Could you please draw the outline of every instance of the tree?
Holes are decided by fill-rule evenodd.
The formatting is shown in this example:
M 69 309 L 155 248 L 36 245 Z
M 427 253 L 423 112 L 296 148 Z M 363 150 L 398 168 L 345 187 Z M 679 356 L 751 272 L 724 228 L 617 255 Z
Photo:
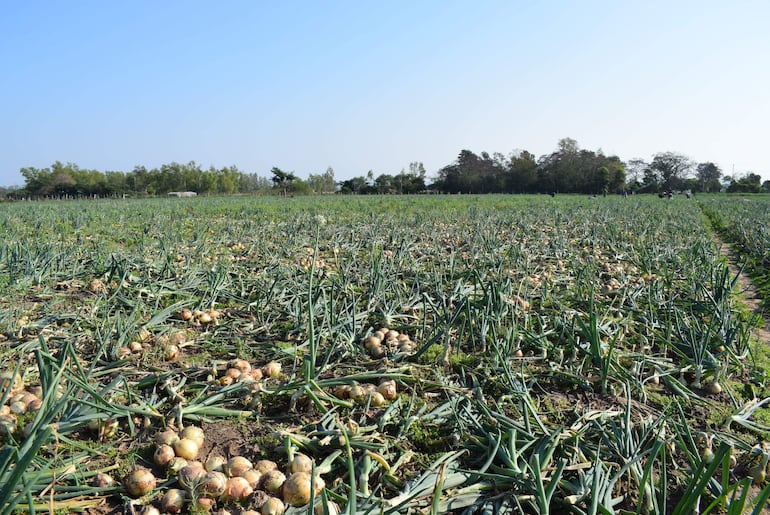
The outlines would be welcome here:
M 273 175 L 271 179 L 275 187 L 281 190 L 283 195 L 286 195 L 288 189 L 292 182 L 296 181 L 297 178 L 293 172 L 286 172 L 277 167 L 274 167 L 270 170 Z
M 696 174 L 699 184 L 700 191 L 705 192 L 718 192 L 721 188 L 720 180 L 722 173 L 719 167 L 715 164 L 711 162 L 697 164 Z
M 673 152 L 663 152 L 654 155 L 653 159 L 648 168 L 654 175 L 658 179 L 658 183 L 663 190 L 671 190 L 682 189 L 685 180 L 692 169 L 693 165 L 692 161 L 684 155 Z
M 732 182 L 727 189 L 728 194 L 736 192 L 743 193 L 757 193 L 761 192 L 761 176 L 753 173 L 749 173 L 737 179 L 733 178 Z
M 648 163 L 642 159 L 638 158 L 635 158 L 628 161 L 623 165 L 626 172 L 626 180 L 629 188 L 636 190 L 642 187 L 645 171 L 649 167 Z
M 316 174 L 310 174 L 307 181 L 310 188 L 316 193 L 334 193 L 338 187 L 334 177 L 334 171 L 332 167 L 328 167 L 324 173 L 315 175 Z

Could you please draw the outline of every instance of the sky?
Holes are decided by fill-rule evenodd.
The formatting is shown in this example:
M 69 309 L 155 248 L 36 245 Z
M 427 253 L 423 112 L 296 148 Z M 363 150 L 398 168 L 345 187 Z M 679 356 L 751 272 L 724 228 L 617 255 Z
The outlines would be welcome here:
M 454 161 L 461 150 L 508 153 L 524 149 L 538 156 L 555 151 L 560 138 L 574 138 L 581 148 L 650 161 L 656 152 L 680 152 L 696 162 L 714 161 L 726 175 L 754 172 L 770 180 L 770 156 L 766 143 L 770 121 L 770 1 L 601 1 L 449 0 L 207 1 L 185 0 L 106 2 L 101 0 L 4 2 L 0 7 L 0 186 L 23 186 L 21 167 L 46 168 L 56 161 L 76 163 L 80 168 L 128 172 L 140 164 L 150 169 L 165 163 L 194 161 L 205 168 L 235 165 L 243 171 L 269 177 L 273 165 L 303 177 L 333 168 L 338 181 L 367 174 L 398 173 L 415 161 L 423 162 L 430 176 Z

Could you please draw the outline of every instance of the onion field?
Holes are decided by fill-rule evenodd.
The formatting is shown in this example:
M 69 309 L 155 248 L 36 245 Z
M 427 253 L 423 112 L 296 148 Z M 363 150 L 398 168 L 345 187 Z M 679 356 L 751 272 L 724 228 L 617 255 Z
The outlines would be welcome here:
M 209 198 L 0 203 L 0 513 L 180 513 L 285 514 L 708 513 L 768 513 L 770 461 L 770 354 L 761 332 L 764 318 L 744 305 L 735 269 L 720 251 L 721 239 L 732 244 L 734 260 L 762 285 L 770 266 L 770 197 L 706 197 L 458 196 L 213 197 Z

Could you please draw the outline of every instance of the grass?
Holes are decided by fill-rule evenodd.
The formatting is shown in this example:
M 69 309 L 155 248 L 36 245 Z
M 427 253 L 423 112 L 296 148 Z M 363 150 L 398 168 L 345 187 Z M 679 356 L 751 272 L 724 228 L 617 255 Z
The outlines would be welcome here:
M 14 309 L 0 316 L 0 358 L 22 374 L 26 388 L 69 392 L 66 402 L 49 393 L 44 409 L 18 418 L 40 424 L 28 439 L 18 429 L 2 449 L 9 495 L 18 506 L 31 505 L 48 484 L 85 495 L 93 488 L 62 476 L 43 485 L 44 471 L 25 466 L 57 449 L 62 459 L 76 460 L 82 451 L 120 442 L 129 451 L 115 456 L 120 472 L 148 459 L 153 431 L 144 426 L 220 425 L 260 449 L 252 455 L 284 464 L 295 448 L 312 455 L 328 483 L 322 500 L 335 501 L 346 513 L 497 513 L 506 511 L 596 513 L 689 511 L 696 507 L 735 512 L 754 509 L 748 487 L 762 499 L 768 487 L 751 479 L 745 466 L 730 467 L 725 445 L 745 461 L 767 434 L 768 422 L 767 395 L 768 351 L 749 337 L 756 322 L 736 300 L 734 278 L 725 267 L 700 207 L 719 213 L 720 229 L 728 232 L 746 217 L 742 208 L 719 199 L 663 202 L 647 197 L 589 200 L 579 197 L 458 196 L 448 197 L 142 199 L 85 203 L 3 204 L 0 208 L 0 298 Z M 373 359 L 361 342 L 383 325 L 409 335 L 416 344 L 411 352 L 400 352 L 395 344 Z M 228 383 L 225 372 L 236 357 L 258 369 L 274 359 L 281 363 L 280 376 Z M 385 377 L 397 380 L 398 396 L 380 407 L 369 392 L 358 400 L 337 395 L 339 385 L 374 388 Z M 116 418 L 119 430 L 98 442 L 82 430 L 89 421 Z M 181 319 L 181 309 L 219 311 L 216 321 L 201 323 Z M 716 458 L 704 465 L 694 434 L 707 433 Z M 184 333 L 180 358 L 165 360 L 169 339 Z M 746 249 L 761 249 L 763 233 L 743 230 Z M 104 494 L 114 506 L 121 503 L 118 488 Z M 57 435 L 48 434 L 43 420 L 57 420 Z M 704 387 L 717 379 L 723 392 L 711 393 Z M 5 385 L 3 405 L 18 392 Z M 225 442 L 209 442 L 210 449 L 222 453 Z M 154 471 L 176 484 L 173 475 L 154 466 Z

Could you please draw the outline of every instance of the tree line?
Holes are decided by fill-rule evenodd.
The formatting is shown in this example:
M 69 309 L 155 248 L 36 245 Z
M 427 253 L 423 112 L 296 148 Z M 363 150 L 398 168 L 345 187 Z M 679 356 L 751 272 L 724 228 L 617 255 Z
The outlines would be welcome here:
M 580 148 L 573 138 L 560 139 L 556 151 L 538 158 L 524 149 L 507 154 L 482 152 L 477 154 L 469 150 L 462 150 L 455 161 L 439 169 L 433 181 L 429 181 L 422 162 L 412 162 L 398 173 L 376 175 L 370 170 L 367 174 L 337 182 L 332 167 L 321 173 L 308 175 L 305 180 L 292 173 L 273 166 L 270 178 L 245 172 L 234 166 L 205 169 L 193 161 L 183 164 L 174 162 L 150 169 L 139 165 L 129 172 L 82 169 L 75 164 L 57 162 L 46 168 L 24 167 L 20 171 L 26 183 L 20 190 L 0 189 L 0 195 L 47 197 L 86 196 L 156 195 L 177 191 L 193 191 L 199 194 L 224 194 L 269 192 L 287 194 L 328 193 L 357 194 L 408 194 L 428 192 L 453 193 L 564 193 L 599 194 L 631 192 L 648 193 L 689 190 L 693 192 L 753 192 L 770 191 L 770 180 L 762 183 L 760 175 L 749 173 L 739 176 L 725 176 L 717 165 L 710 162 L 696 163 L 680 153 L 664 152 L 655 154 L 651 161 L 632 159 L 625 162 L 616 156 Z

